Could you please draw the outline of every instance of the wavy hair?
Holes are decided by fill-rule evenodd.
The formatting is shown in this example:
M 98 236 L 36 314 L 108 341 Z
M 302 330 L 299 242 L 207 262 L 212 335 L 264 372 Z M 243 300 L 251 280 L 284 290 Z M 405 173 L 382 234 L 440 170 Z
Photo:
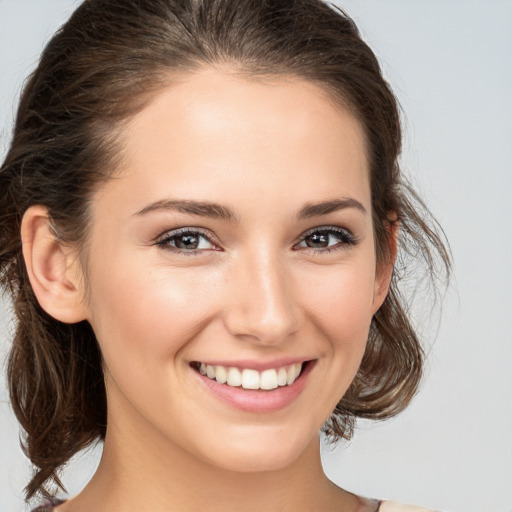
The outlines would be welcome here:
M 388 233 L 390 223 L 399 223 L 399 261 L 408 263 L 407 254 L 423 261 L 432 279 L 440 272 L 449 274 L 450 262 L 444 235 L 416 193 L 406 184 L 397 161 L 401 148 L 401 129 L 398 103 L 382 74 L 376 56 L 362 39 L 354 23 L 343 11 L 318 0 L 85 0 L 44 48 L 38 67 L 26 82 L 19 105 L 12 141 L 0 171 L 0 281 L 12 297 L 17 324 L 8 362 L 8 380 L 13 409 L 24 431 L 23 446 L 36 471 L 26 488 L 27 500 L 39 491 L 49 496 L 48 483 L 62 487 L 58 471 L 77 451 L 106 436 L 106 398 L 100 352 L 93 330 L 87 322 L 70 325 L 59 322 L 41 310 L 31 287 L 21 252 L 20 227 L 24 212 L 33 204 L 44 205 L 62 241 L 85 246 L 88 234 L 90 202 L 95 192 L 116 170 L 118 136 L 123 122 L 142 109 L 154 93 L 166 86 L 173 74 L 223 64 L 248 77 L 261 76 L 295 76 L 316 83 L 352 111 L 364 128 L 368 153 L 377 259 L 382 262 L 390 257 Z M 355 379 L 322 429 L 330 440 L 351 437 L 356 418 L 384 419 L 404 409 L 416 392 L 422 374 L 423 350 L 407 315 L 408 306 L 398 291 L 399 272 L 394 273 L 388 297 L 373 319 L 364 357 Z

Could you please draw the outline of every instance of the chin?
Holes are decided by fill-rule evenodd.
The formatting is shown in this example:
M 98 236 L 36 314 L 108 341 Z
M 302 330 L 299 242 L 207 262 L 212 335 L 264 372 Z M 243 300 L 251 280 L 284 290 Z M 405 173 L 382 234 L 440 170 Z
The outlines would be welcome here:
M 209 463 L 229 471 L 240 472 L 254 472 L 277 471 L 289 466 L 295 462 L 313 442 L 318 440 L 318 436 L 310 437 L 291 436 L 289 430 L 283 435 L 273 435 L 269 432 L 265 432 L 261 435 L 247 435 L 236 438 L 232 437 L 225 443 L 219 442 L 214 449 L 210 449 L 206 459 Z

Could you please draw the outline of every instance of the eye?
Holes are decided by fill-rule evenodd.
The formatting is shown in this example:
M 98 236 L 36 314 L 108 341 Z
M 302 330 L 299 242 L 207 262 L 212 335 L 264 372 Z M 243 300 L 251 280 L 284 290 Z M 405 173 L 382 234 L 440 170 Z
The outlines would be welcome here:
M 208 235 L 200 231 L 188 228 L 184 228 L 168 232 L 167 232 L 157 240 L 156 245 L 165 249 L 177 252 L 193 254 L 197 254 L 198 251 L 207 250 L 218 250 L 218 248 L 210 239 Z
M 348 229 L 331 226 L 327 226 L 325 227 L 313 229 L 304 234 L 301 242 L 294 247 L 315 250 L 319 250 L 323 252 L 329 252 L 333 250 L 345 249 L 349 246 L 354 246 L 357 242 L 356 238 Z

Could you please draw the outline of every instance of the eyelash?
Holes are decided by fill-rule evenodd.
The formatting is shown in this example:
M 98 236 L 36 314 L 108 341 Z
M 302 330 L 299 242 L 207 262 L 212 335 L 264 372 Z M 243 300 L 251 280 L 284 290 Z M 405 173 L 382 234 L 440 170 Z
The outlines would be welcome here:
M 348 229 L 333 226 L 323 226 L 318 228 L 314 228 L 304 233 L 299 241 L 294 247 L 305 242 L 308 237 L 320 234 L 329 236 L 334 235 L 340 240 L 335 246 L 320 248 L 304 247 L 305 250 L 316 255 L 319 253 L 323 254 L 345 249 L 358 243 L 357 239 Z M 215 245 L 211 238 L 211 234 L 200 229 L 196 228 L 181 228 L 166 233 L 160 236 L 157 240 L 155 245 L 161 248 L 178 254 L 182 254 L 188 256 L 198 256 L 204 249 L 198 249 L 184 250 L 170 245 L 171 241 L 187 235 L 197 236 L 206 240 L 211 244 Z M 219 250 L 217 249 L 206 249 L 209 250 Z
M 204 231 L 196 228 L 182 228 L 165 233 L 157 240 L 156 245 L 164 249 L 172 252 L 189 256 L 198 256 L 202 249 L 185 250 L 169 245 L 170 240 L 178 239 L 187 235 L 199 236 L 199 237 L 207 240 L 211 244 L 216 245 L 211 240 L 211 235 Z M 217 249 L 208 249 L 212 251 Z
M 348 247 L 356 245 L 358 241 L 354 234 L 345 228 L 343 228 L 332 226 L 321 226 L 323 227 L 314 228 L 303 234 L 299 243 L 303 243 L 310 236 L 318 234 L 329 235 L 327 236 L 333 235 L 337 237 L 340 241 L 333 246 L 322 248 L 314 248 L 306 247 L 306 249 L 314 253 L 329 253 L 335 251 L 348 249 Z

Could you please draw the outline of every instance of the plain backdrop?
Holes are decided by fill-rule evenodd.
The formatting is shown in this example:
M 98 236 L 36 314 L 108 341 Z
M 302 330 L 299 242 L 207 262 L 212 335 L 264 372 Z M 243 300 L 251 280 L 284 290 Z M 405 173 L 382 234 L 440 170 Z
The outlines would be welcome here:
M 436 314 L 431 322 L 420 297 L 415 309 L 428 340 L 429 357 L 427 375 L 422 391 L 405 414 L 381 424 L 364 423 L 352 442 L 322 454 L 326 472 L 338 485 L 368 496 L 389 498 L 453 512 L 512 512 L 512 337 L 510 333 L 512 273 L 512 0 L 348 0 L 338 2 L 354 19 L 377 55 L 404 109 L 406 138 L 402 163 L 443 226 L 450 241 L 455 262 L 455 280 L 447 294 L 440 323 Z M 44 43 L 78 4 L 73 0 L 0 0 L 0 156 L 6 153 L 16 103 L 24 78 L 34 67 Z M 9 407 L 3 376 L 0 382 L 0 512 L 24 511 L 22 492 L 31 468 L 18 446 L 18 428 Z M 93 472 L 101 449 L 95 448 L 73 462 L 63 476 L 71 494 L 77 493 Z M 7 301 L 0 303 L 0 358 L 3 365 L 12 329 Z

